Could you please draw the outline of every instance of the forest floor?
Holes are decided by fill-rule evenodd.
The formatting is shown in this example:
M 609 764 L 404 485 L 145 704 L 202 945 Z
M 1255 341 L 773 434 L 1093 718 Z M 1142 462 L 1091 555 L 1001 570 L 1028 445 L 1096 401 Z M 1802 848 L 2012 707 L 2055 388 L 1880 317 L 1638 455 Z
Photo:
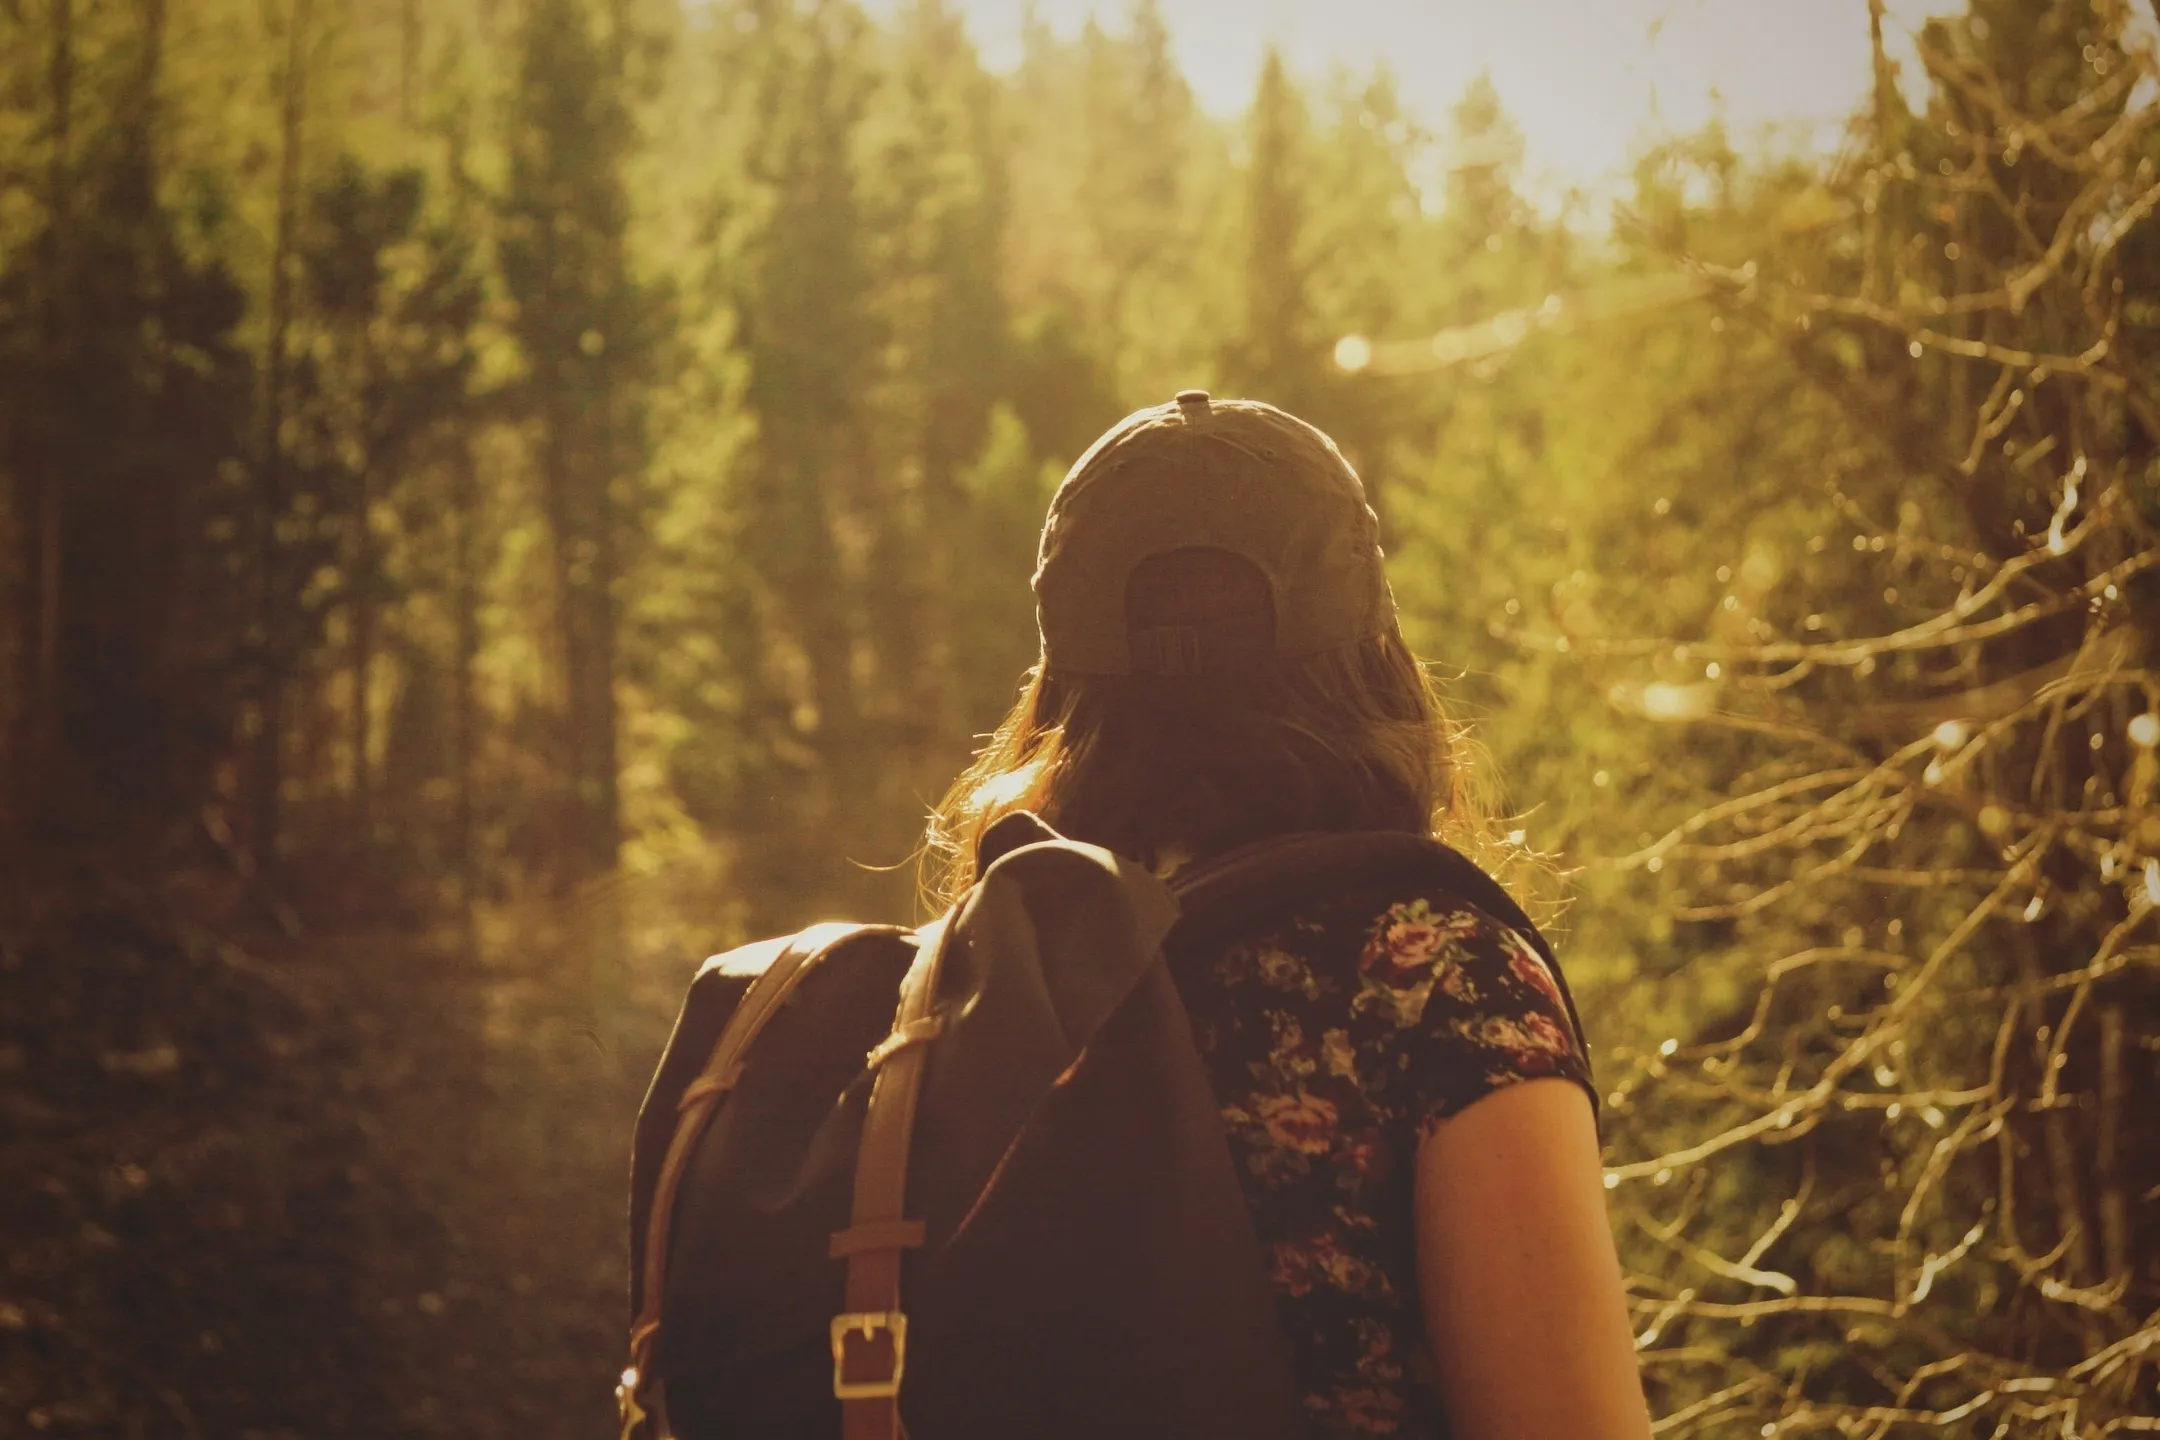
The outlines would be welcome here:
M 133 890 L 93 871 L 52 869 L 0 899 L 0 1302 L 0 1435 L 236 1437 L 514 1436 L 533 1440 L 607 1433 L 624 1335 L 622 1211 L 631 1118 L 667 1017 L 656 1010 L 613 1025 L 609 1047 L 544 950 L 484 965 L 444 934 L 394 928 L 292 936 L 185 918 L 247 907 Z

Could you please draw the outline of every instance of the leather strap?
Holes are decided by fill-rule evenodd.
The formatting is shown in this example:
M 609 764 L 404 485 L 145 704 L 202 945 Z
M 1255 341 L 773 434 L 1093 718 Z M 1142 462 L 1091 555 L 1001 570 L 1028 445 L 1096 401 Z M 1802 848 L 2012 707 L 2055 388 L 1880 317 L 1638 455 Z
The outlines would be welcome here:
M 830 923 L 810 927 L 794 937 L 749 985 L 728 1020 L 703 1070 L 684 1090 L 677 1104 L 677 1120 L 657 1180 L 648 1220 L 640 1313 L 631 1330 L 629 1360 L 618 1390 L 622 1440 L 661 1440 L 673 1433 L 667 1419 L 662 1378 L 655 1372 L 674 1204 L 691 1152 L 723 1099 L 739 1080 L 750 1045 L 820 958 L 844 940 L 878 927 Z
M 918 1220 L 872 1222 L 832 1233 L 829 1245 L 829 1255 L 833 1258 L 843 1258 L 866 1249 L 892 1248 L 899 1249 L 920 1247 L 924 1243 L 925 1225 Z
M 898 1382 L 905 1363 L 905 1319 L 899 1302 L 903 1250 L 922 1244 L 922 1226 L 904 1217 L 907 1163 L 929 1039 L 937 1032 L 930 1018 L 941 962 L 952 931 L 950 915 L 920 932 L 918 958 L 903 980 L 892 1036 L 871 1052 L 870 1062 L 878 1066 L 863 1124 L 855 1174 L 850 1227 L 833 1235 L 832 1254 L 846 1256 L 845 1313 L 834 1321 L 836 1393 L 841 1393 L 844 1440 L 901 1440 L 905 1433 L 898 1410 Z M 867 1387 L 878 1393 L 849 1395 L 842 1384 Z

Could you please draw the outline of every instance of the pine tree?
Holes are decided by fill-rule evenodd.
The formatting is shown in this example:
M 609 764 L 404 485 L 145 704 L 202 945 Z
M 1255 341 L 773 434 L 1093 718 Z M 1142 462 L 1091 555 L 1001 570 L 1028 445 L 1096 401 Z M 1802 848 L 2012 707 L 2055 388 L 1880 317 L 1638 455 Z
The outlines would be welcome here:
M 1191 344 L 1200 295 L 1192 171 L 1203 140 L 1192 94 L 1171 53 L 1169 30 L 1156 0 L 1133 0 L 1125 34 L 1113 35 L 1091 27 L 1083 36 L 1087 109 L 1084 118 L 1085 163 L 1079 179 L 1079 201 L 1100 268 L 1101 290 L 1094 321 L 1122 392 L 1134 403 L 1157 403 L 1174 389 L 1209 378 L 1195 367 L 1211 365 L 1214 358 Z
M 1246 260 L 1242 277 L 1241 308 L 1233 342 L 1221 361 L 1225 372 L 1244 392 L 1299 414 L 1317 414 L 1325 409 L 1323 360 L 1327 352 L 1310 309 L 1310 283 L 1313 266 L 1309 232 L 1311 202 L 1307 189 L 1311 142 L 1307 106 L 1277 51 L 1270 48 L 1263 63 L 1255 101 L 1246 123 L 1245 194 Z
M 304 352 L 293 368 L 287 404 L 294 437 L 289 464 L 296 490 L 316 498 L 319 517 L 295 563 L 304 573 L 336 575 L 336 587 L 301 600 L 308 649 L 327 650 L 335 623 L 342 642 L 342 666 L 323 654 L 317 668 L 343 678 L 344 746 L 339 786 L 351 810 L 339 834 L 369 844 L 376 817 L 376 768 L 386 737 L 377 733 L 386 609 L 397 601 L 397 577 L 412 561 L 399 521 L 428 506 L 414 491 L 447 426 L 477 419 L 464 394 L 473 362 L 469 333 L 479 316 L 480 294 L 469 243 L 426 216 L 426 176 L 411 166 L 376 174 L 348 154 L 313 188 L 295 247 L 302 293 Z
M 201 542 L 222 507 L 248 368 L 233 341 L 242 298 L 222 264 L 193 258 L 188 240 L 220 242 L 214 196 L 204 208 L 205 233 L 191 238 L 161 199 L 155 138 L 162 108 L 164 7 L 153 2 L 85 27 L 68 3 L 51 10 L 40 221 L 26 248 L 34 263 L 0 271 L 0 363 L 9 370 L 5 466 L 15 480 L 23 574 L 35 577 L 25 640 L 28 704 L 18 715 L 17 816 L 89 839 L 190 815 L 230 730 L 231 638 L 222 571 Z M 79 83 L 79 46 L 90 43 L 103 62 L 91 83 Z
M 986 599 L 970 583 L 980 557 L 964 549 L 967 473 L 983 450 L 1008 367 L 1007 321 L 998 282 L 999 247 L 1005 219 L 1005 168 L 998 98 L 954 12 L 937 0 L 920 0 L 899 21 L 886 82 L 866 120 L 872 159 L 865 169 L 865 224 L 881 240 L 872 257 L 879 325 L 889 340 L 875 383 L 873 545 L 863 583 L 878 599 L 864 607 L 865 637 L 879 662 L 878 728 L 891 738 L 895 762 L 880 780 L 895 791 L 933 789 L 959 758 L 940 740 L 988 717 L 957 714 L 959 656 L 952 636 L 962 614 Z
M 876 508 L 883 485 L 871 397 L 889 335 L 875 309 L 875 257 L 868 242 L 859 169 L 863 123 L 875 86 L 865 19 L 843 0 L 817 0 L 801 9 L 776 1 L 740 7 L 741 22 L 721 29 L 728 104 L 741 149 L 728 250 L 736 341 L 744 368 L 742 403 L 756 434 L 724 501 L 733 562 L 744 572 L 744 588 L 728 601 L 732 614 L 754 625 L 740 729 L 730 739 L 745 755 L 725 807 L 728 830 L 764 838 L 744 876 L 748 893 L 799 897 L 844 893 L 849 880 L 833 858 L 829 841 L 876 788 L 877 753 L 863 708 L 884 683 L 866 633 L 870 607 L 907 604 L 907 597 L 868 591 L 865 565 L 895 517 Z
M 518 308 L 513 326 L 528 370 L 518 399 L 528 420 L 540 498 L 549 528 L 563 684 L 562 732 L 573 879 L 612 871 L 621 845 L 617 671 L 617 587 L 624 536 L 621 491 L 641 461 L 640 419 L 635 389 L 653 321 L 646 298 L 627 271 L 623 245 L 628 212 L 621 171 L 634 139 L 618 83 L 582 0 L 532 0 L 518 33 L 519 65 L 509 136 L 510 177 L 503 203 L 501 263 L 505 285 Z
M 1498 250 L 1515 240 L 1528 215 L 1517 190 L 1524 148 L 1521 134 L 1505 111 L 1489 73 L 1479 73 L 1450 113 L 1452 154 L 1448 158 L 1444 196 L 1446 224 L 1458 262 L 1477 250 Z

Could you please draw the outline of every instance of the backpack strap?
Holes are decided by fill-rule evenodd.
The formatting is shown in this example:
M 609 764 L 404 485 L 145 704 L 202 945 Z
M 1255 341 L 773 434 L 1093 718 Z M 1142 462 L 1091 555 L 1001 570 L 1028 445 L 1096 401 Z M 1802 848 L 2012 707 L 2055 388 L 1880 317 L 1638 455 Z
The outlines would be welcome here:
M 817 962 L 843 942 L 870 931 L 891 931 L 893 927 L 829 923 L 810 927 L 792 938 L 750 983 L 731 1014 L 702 1071 L 685 1088 L 676 1103 L 675 1123 L 653 1193 L 644 1250 L 641 1307 L 631 1332 L 629 1361 L 617 1390 L 622 1440 L 661 1440 L 673 1434 L 666 1417 L 664 1387 L 656 1365 L 674 1204 L 691 1154 L 722 1100 L 739 1080 L 748 1048 Z
M 902 1440 L 906 1432 L 899 1415 L 898 1397 L 906 1361 L 907 1319 L 899 1301 L 903 1251 L 923 1244 L 924 1224 L 904 1217 L 907 1167 L 928 1042 L 940 1033 L 943 1021 L 932 1009 L 940 967 L 954 924 L 950 913 L 918 932 L 918 957 L 903 980 L 893 1031 L 866 1058 L 876 1072 L 863 1123 L 854 1180 L 850 1226 L 831 1235 L 830 1255 L 845 1260 L 845 1311 L 832 1319 L 833 1388 L 842 1405 L 844 1440 Z

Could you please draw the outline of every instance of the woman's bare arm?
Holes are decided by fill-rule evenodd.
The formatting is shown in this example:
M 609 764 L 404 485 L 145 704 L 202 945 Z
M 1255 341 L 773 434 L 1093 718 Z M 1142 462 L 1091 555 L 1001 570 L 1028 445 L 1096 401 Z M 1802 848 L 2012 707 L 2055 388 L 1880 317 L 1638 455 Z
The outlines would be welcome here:
M 1576 1083 L 1543 1077 L 1508 1086 L 1485 1096 L 1445 1122 L 1419 1149 L 1416 1174 L 1416 1243 L 1422 1309 L 1444 1400 L 1457 1440 L 1644 1440 L 1650 1433 L 1618 1263 L 1606 1214 L 1595 1125 L 1589 1100 Z

